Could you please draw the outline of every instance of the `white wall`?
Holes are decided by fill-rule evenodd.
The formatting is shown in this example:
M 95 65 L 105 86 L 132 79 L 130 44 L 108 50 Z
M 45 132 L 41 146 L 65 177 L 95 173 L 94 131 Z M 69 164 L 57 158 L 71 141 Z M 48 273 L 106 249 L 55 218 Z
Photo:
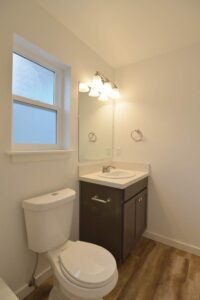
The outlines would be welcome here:
M 108 65 L 64 27 L 58 23 L 39 6 L 35 1 L 19 0 L 1 0 L 0 3 L 0 274 L 13 290 L 15 290 L 26 284 L 30 277 L 34 263 L 34 256 L 27 248 L 24 221 L 21 205 L 23 199 L 65 187 L 69 187 L 77 189 L 77 128 L 78 80 L 89 80 L 97 69 L 111 79 L 113 75 L 113 71 Z M 55 160 L 35 162 L 24 162 L 12 163 L 9 157 L 4 153 L 10 148 L 11 128 L 11 69 L 13 34 L 16 33 L 47 52 L 54 56 L 62 62 L 71 66 L 72 74 L 72 100 L 71 107 L 72 111 L 71 126 L 72 145 L 75 151 L 63 160 Z M 76 200 L 76 208 L 72 233 L 72 238 L 78 238 L 78 200 Z M 46 267 L 43 262 L 40 271 Z
M 122 101 L 116 105 L 115 134 L 115 152 L 120 155 L 115 155 L 115 159 L 140 162 L 149 162 L 151 166 L 151 175 L 149 193 L 148 222 L 148 231 L 172 239 L 200 248 L 200 196 L 199 192 L 200 174 L 200 137 L 199 133 L 200 127 L 200 46 L 196 46 L 157 57 L 132 65 L 117 70 L 116 78 L 123 95 Z M 140 128 L 145 136 L 144 142 L 136 143 L 130 139 L 131 130 Z

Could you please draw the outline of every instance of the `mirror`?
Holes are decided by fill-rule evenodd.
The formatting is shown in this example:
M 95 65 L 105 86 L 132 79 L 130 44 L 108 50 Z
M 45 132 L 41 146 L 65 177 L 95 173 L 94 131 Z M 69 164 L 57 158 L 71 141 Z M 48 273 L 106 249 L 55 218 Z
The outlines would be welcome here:
M 79 161 L 84 161 L 103 160 L 112 158 L 113 131 L 113 101 L 100 101 L 95 97 L 91 97 L 86 93 L 79 93 Z

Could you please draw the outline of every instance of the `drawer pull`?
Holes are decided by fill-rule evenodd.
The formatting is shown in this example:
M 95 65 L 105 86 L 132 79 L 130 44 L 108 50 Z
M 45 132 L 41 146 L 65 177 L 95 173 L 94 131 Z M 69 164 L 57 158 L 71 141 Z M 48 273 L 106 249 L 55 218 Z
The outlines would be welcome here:
M 98 195 L 96 195 L 92 197 L 91 200 L 99 202 L 106 204 L 111 202 L 113 200 L 110 198 L 108 198 L 105 200 L 98 198 Z
M 139 203 L 141 203 L 143 199 L 142 197 L 140 198 L 139 199 Z

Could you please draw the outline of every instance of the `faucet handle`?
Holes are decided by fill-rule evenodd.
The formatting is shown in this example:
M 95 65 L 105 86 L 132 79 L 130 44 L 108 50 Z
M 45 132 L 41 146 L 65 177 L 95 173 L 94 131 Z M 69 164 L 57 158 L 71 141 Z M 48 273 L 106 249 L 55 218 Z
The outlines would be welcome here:
M 107 172 L 107 166 L 103 166 L 102 168 L 102 172 L 105 173 Z
M 103 166 L 102 168 L 102 172 L 105 173 L 110 172 L 111 167 L 112 168 L 115 169 L 115 166 L 107 165 L 109 166 Z
M 112 169 L 116 169 L 116 167 L 111 165 L 107 167 L 110 169 L 108 170 Z

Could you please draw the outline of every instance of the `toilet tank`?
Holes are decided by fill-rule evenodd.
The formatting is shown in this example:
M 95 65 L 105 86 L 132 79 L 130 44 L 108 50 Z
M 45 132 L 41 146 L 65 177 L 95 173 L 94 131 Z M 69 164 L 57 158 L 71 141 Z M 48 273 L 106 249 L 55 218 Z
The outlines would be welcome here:
M 73 204 L 75 197 L 75 191 L 67 188 L 59 191 L 33 198 L 29 199 L 23 201 L 23 205 L 25 218 L 26 230 L 27 232 L 28 246 L 32 251 L 40 253 L 46 252 L 55 248 L 61 245 L 69 239 L 71 227 L 73 211 Z

